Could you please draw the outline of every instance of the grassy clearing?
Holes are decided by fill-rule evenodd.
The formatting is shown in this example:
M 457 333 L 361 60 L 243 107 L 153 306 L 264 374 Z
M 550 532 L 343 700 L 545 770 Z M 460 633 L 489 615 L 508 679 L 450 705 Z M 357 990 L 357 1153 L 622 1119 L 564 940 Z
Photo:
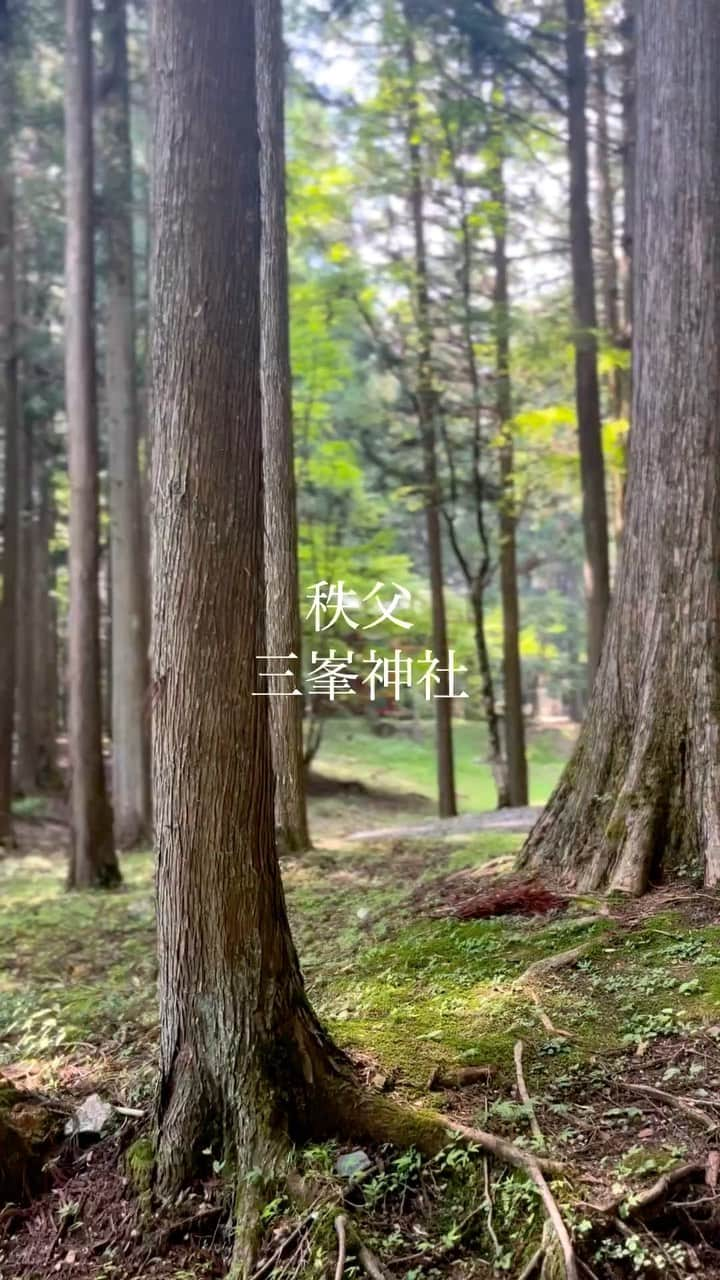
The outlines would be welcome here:
M 341 779 L 353 779 L 400 794 L 412 792 L 434 800 L 436 793 L 436 765 L 432 722 L 421 721 L 421 740 L 415 740 L 403 732 L 384 738 L 370 733 L 365 720 L 349 717 L 326 720 L 317 764 L 322 773 Z M 496 803 L 496 792 L 487 760 L 487 736 L 484 722 L 455 721 L 454 728 L 456 782 L 459 806 L 465 811 L 492 809 Z M 544 804 L 558 779 L 572 746 L 573 733 L 572 729 L 530 730 L 528 748 L 530 803 Z

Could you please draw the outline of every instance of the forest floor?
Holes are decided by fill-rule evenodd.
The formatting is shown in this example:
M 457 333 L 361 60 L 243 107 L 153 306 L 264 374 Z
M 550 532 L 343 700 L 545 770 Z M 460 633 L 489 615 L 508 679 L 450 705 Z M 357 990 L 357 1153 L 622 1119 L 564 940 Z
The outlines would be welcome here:
M 571 900 L 542 915 L 479 917 L 523 837 L 505 832 L 353 842 L 352 832 L 432 817 L 427 791 L 402 791 L 374 754 L 345 768 L 337 741 L 312 790 L 313 852 L 283 864 L 292 922 L 312 1002 L 372 1086 L 508 1137 L 567 1163 L 567 1174 L 551 1184 L 562 1214 L 574 1232 L 582 1273 L 598 1277 L 720 1275 L 720 898 L 680 886 L 658 890 L 637 904 Z M 7 1280 L 60 1276 L 64 1280 L 183 1280 L 223 1274 L 230 1246 L 224 1230 L 222 1155 L 208 1151 L 207 1177 L 168 1214 L 140 1191 L 155 1081 L 157 1036 L 152 871 L 149 853 L 123 858 L 124 888 L 107 896 L 63 891 L 65 828 L 47 807 L 25 804 L 18 852 L 0 862 L 0 1075 L 72 1112 L 92 1094 L 114 1105 L 99 1136 L 77 1135 L 50 1166 L 47 1192 L 22 1208 L 0 1211 L 0 1278 Z M 257 1278 L 335 1275 L 339 1207 L 350 1218 L 387 1278 L 519 1276 L 542 1242 L 544 1214 L 537 1191 L 524 1176 L 457 1145 L 429 1162 L 412 1153 L 367 1149 L 336 1168 L 344 1150 L 330 1144 L 301 1153 L 300 1166 L 325 1190 L 312 1214 L 295 1212 L 281 1194 L 267 1209 L 267 1239 Z M 519 1099 L 515 1055 L 519 1041 L 531 1104 Z M 349 1280 L 364 1272 L 352 1239 L 343 1274 Z M 538 961 L 560 956 L 560 968 L 527 970 Z

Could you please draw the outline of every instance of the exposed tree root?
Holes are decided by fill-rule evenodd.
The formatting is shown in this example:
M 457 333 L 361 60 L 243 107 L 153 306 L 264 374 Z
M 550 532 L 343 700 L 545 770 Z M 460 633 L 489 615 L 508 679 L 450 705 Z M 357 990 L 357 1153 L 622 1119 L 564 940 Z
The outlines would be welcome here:
M 344 1272 L 345 1266 L 347 1244 L 346 1231 L 346 1217 L 342 1214 L 338 1214 L 335 1218 L 334 1224 L 338 1240 L 338 1254 L 335 1272 L 335 1280 L 342 1280 Z
M 717 1121 L 692 1103 L 669 1092 L 650 1085 L 621 1080 L 619 1084 L 626 1089 L 672 1106 L 700 1125 L 709 1133 L 715 1132 L 719 1127 Z
M 520 1039 L 514 1046 L 514 1056 L 518 1093 L 521 1100 L 526 1109 L 532 1133 L 536 1141 L 541 1149 L 545 1148 L 545 1139 L 537 1119 L 533 1103 L 528 1090 L 523 1071 L 523 1043 Z
M 532 963 L 515 981 L 514 986 L 523 986 L 536 979 L 558 971 L 575 963 L 589 952 L 593 944 L 589 942 L 556 954 L 542 958 Z

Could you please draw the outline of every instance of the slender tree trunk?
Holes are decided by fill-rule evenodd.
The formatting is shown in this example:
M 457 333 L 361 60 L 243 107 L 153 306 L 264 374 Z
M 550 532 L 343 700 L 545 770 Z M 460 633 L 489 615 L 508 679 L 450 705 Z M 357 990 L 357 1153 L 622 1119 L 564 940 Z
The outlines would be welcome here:
M 154 673 L 153 764 L 158 905 L 161 1079 L 157 1123 L 157 1173 L 160 1192 L 172 1194 L 207 1166 L 209 1145 L 237 1170 L 235 1271 L 248 1276 L 252 1266 L 254 1200 L 259 1194 L 257 1171 L 268 1180 L 279 1172 L 293 1140 L 342 1133 L 418 1142 L 427 1126 L 420 1118 L 358 1088 L 345 1058 L 331 1044 L 308 1005 L 289 930 L 276 852 L 268 702 L 255 694 L 256 654 L 265 652 L 265 613 L 260 356 L 260 183 L 255 86 L 255 7 L 250 0 L 216 0 L 211 24 L 196 0 L 155 0 L 153 53 L 155 70 L 153 207 L 156 215 L 152 273 L 154 422 L 153 437 L 153 645 Z
M 35 634 L 34 629 L 34 602 L 35 580 L 34 549 L 35 540 L 34 479 L 34 435 L 31 415 L 23 411 L 21 401 L 18 408 L 18 481 L 20 512 L 18 558 L 16 692 L 16 714 L 17 754 L 15 780 L 18 790 L 27 796 L 34 792 L 36 773 L 34 661 Z
M 146 710 L 149 681 L 145 558 L 142 497 L 139 461 L 139 413 L 136 379 L 132 213 L 132 179 L 125 0 L 104 0 L 103 41 L 105 70 L 103 107 L 104 225 L 107 246 L 106 389 L 108 420 L 111 547 L 110 551 L 112 655 L 111 675 L 113 803 L 116 845 L 122 849 L 142 845 L 150 835 L 151 822 L 149 725 Z
M 616 592 L 600 669 L 585 724 L 573 759 L 526 847 L 524 861 L 585 888 L 605 886 L 637 894 L 678 865 L 694 867 L 710 886 L 720 884 L 720 803 L 718 763 L 720 744 L 720 584 L 717 567 L 720 560 L 720 223 L 717 216 L 720 185 L 720 12 L 715 0 L 696 0 L 691 23 L 684 0 L 640 0 L 638 11 L 638 135 L 636 323 L 634 334 L 634 397 L 626 521 Z
M 34 572 L 34 660 L 36 772 L 35 783 L 42 789 L 54 788 L 58 783 L 56 748 L 57 720 L 57 658 L 55 633 L 56 617 L 54 595 L 54 576 L 50 546 L 54 533 L 55 514 L 51 464 L 47 457 L 41 457 L 39 463 L 38 506 L 35 527 Z
M 499 514 L 500 550 L 500 581 L 503 619 L 503 668 L 505 703 L 505 731 L 508 774 L 508 803 L 516 807 L 528 804 L 528 784 L 520 645 L 520 621 L 516 550 L 517 519 L 514 471 L 514 449 L 512 425 L 512 398 L 510 364 L 510 323 L 507 249 L 506 245 L 507 207 L 502 154 L 498 158 L 493 194 L 496 209 L 494 233 L 494 270 L 493 315 L 496 369 L 496 403 L 499 429 L 501 434 L 500 459 L 501 496 Z
M 2 563 L 2 599 L 0 607 L 0 845 L 12 842 L 12 765 L 14 716 L 18 531 L 18 392 L 14 238 L 15 232 L 12 148 L 14 108 L 11 29 L 8 0 L 0 0 L 0 370 L 2 398 L 0 402 L 4 431 L 4 484 Z
M 570 228 L 575 324 L 575 373 L 585 547 L 585 586 L 588 620 L 588 670 L 591 683 L 598 667 L 609 600 L 609 574 L 607 518 L 597 362 L 597 326 L 588 189 L 586 102 L 587 73 L 586 60 L 585 0 L 565 0 L 570 182 Z
M 265 551 L 267 654 L 286 658 L 285 667 L 300 672 L 301 629 L 299 611 L 299 591 L 288 309 L 288 273 L 285 195 L 284 100 L 284 53 L 281 0 L 257 0 L 258 115 L 262 217 L 261 300 L 261 371 L 265 513 Z M 277 834 L 282 849 L 299 852 L 309 847 L 303 756 L 303 696 L 278 696 L 269 698 Z
M 70 486 L 69 554 L 70 608 L 68 629 L 69 751 L 71 775 L 71 852 L 69 872 L 69 887 L 114 885 L 120 878 L 113 842 L 112 813 L 106 794 L 102 748 L 98 573 L 98 455 L 95 372 L 93 236 L 93 180 L 91 0 L 66 0 L 65 136 L 66 140 L 66 301 L 65 372 Z
M 414 44 L 409 29 L 409 14 L 405 3 L 403 11 L 408 28 L 406 56 L 410 88 L 408 105 L 407 138 L 410 173 L 410 200 L 414 240 L 415 296 L 418 343 L 416 399 L 424 468 L 426 528 L 432 615 L 433 653 L 443 671 L 435 700 L 438 794 L 438 808 L 441 816 L 454 816 L 457 812 L 455 789 L 452 726 L 452 700 L 448 696 L 448 647 L 444 591 L 439 482 L 437 469 L 436 418 L 436 395 L 433 376 L 432 336 L 425 237 L 424 197 L 418 104 L 415 91 L 416 65 Z
M 500 717 L 498 713 L 492 670 L 486 637 L 485 610 L 485 595 L 490 574 L 490 553 L 485 521 L 485 487 L 482 469 L 482 424 L 483 406 L 473 321 L 472 290 L 473 244 L 462 168 L 458 166 L 455 170 L 461 205 L 461 282 L 463 306 L 463 337 L 467 370 L 472 400 L 472 473 L 470 485 L 475 507 L 475 518 L 480 548 L 480 561 L 474 573 L 462 551 L 454 530 L 454 520 L 449 521 L 451 544 L 467 584 L 474 625 L 475 643 L 488 736 L 489 760 L 497 792 L 497 808 L 503 808 L 510 804 L 506 762 L 503 750 Z

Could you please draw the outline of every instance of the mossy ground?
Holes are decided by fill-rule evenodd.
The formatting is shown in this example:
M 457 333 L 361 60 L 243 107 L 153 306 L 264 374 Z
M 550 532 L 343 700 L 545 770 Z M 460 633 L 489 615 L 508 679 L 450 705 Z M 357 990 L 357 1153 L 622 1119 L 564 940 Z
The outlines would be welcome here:
M 528 1084 L 553 1152 L 632 1185 L 708 1143 L 681 1115 L 635 1096 L 618 1081 L 646 1079 L 677 1092 L 677 1071 L 699 1107 L 713 1107 L 720 1096 L 720 927 L 715 900 L 661 898 L 644 910 L 621 908 L 587 922 L 594 905 L 585 901 L 557 918 L 462 921 L 429 916 L 421 890 L 439 878 L 513 852 L 520 838 L 496 833 L 463 838 L 352 843 L 347 834 L 374 824 L 418 820 L 418 801 L 374 794 L 323 796 L 313 803 L 314 851 L 285 863 L 284 876 L 290 911 L 311 998 L 339 1042 L 355 1053 L 370 1076 L 379 1073 L 411 1101 L 428 1101 L 427 1082 L 433 1067 L 491 1066 L 491 1085 L 432 1096 L 433 1105 L 527 1141 L 527 1114 L 514 1095 L 513 1045 L 523 1040 Z M 60 841 L 33 851 L 34 827 L 28 822 L 21 852 L 0 862 L 0 1068 L 20 1085 L 82 1098 L 95 1089 L 114 1102 L 152 1112 L 155 1081 L 156 1013 L 152 862 L 147 852 L 123 857 L 124 887 L 115 893 L 66 893 Z M 432 1266 L 409 1246 L 405 1225 L 384 1252 L 394 1276 L 510 1274 L 537 1239 L 542 1217 L 535 1194 L 518 1175 L 499 1170 L 495 1182 L 495 1224 L 502 1252 L 484 1268 L 437 1243 L 444 1232 L 450 1241 L 464 1212 L 449 1169 L 413 1171 L 408 1203 L 433 1202 Z M 517 982 L 530 963 L 583 942 L 589 948 L 577 963 L 528 987 Z M 404 1174 L 386 1157 L 397 1181 L 376 1193 L 388 1218 L 365 1227 L 384 1241 L 389 1220 L 405 1221 L 395 1196 Z M 607 1261 L 594 1266 L 597 1275 L 629 1274 L 623 1260 Z M 487 1230 L 469 1233 L 481 1256 L 488 1256 Z M 124 1278 L 97 1265 L 79 1274 Z M 190 1276 L 211 1273 L 195 1254 Z M 475 1173 L 464 1184 L 477 1205 Z M 178 1269 L 141 1273 L 180 1276 Z M 402 1268 L 397 1258 L 419 1256 Z M 559 1032 L 547 1031 L 542 1013 Z M 324 1148 L 316 1158 L 333 1162 Z

